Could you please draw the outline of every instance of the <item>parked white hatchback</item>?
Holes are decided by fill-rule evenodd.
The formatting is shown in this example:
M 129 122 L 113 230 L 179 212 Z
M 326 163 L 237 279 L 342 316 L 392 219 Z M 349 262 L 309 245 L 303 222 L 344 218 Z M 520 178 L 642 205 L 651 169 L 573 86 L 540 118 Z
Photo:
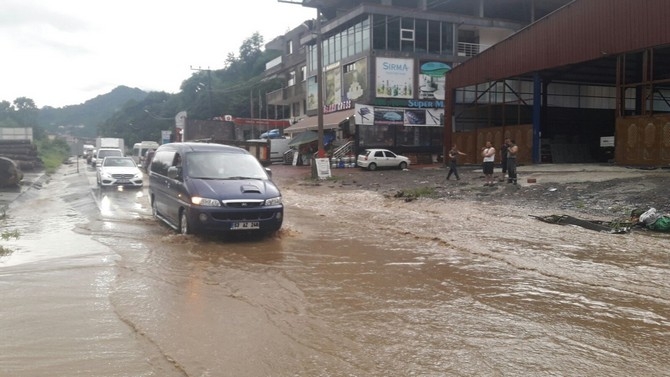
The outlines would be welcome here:
M 357 166 L 371 170 L 375 170 L 379 168 L 398 168 L 402 170 L 407 169 L 410 163 L 410 159 L 386 149 L 367 149 L 361 154 L 357 156 Z

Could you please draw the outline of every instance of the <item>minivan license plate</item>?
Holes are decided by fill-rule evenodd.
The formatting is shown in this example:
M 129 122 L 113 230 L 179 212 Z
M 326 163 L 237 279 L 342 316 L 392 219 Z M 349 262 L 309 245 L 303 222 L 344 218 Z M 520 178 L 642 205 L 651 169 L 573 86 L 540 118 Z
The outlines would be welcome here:
M 232 223 L 231 228 L 231 230 L 248 230 L 259 229 L 259 222 L 255 221 L 257 222 L 238 222 Z

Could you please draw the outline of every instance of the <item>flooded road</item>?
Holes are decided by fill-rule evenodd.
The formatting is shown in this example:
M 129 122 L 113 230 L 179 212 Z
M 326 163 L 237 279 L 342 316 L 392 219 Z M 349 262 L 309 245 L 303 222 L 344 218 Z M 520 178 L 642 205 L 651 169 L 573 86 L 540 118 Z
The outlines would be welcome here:
M 179 235 L 151 218 L 145 190 L 97 190 L 93 170 L 77 173 L 66 167 L 64 172 L 11 207 L 2 229 L 19 230 L 21 237 L 0 243 L 8 251 L 0 259 L 0 286 L 4 303 L 0 308 L 0 376 L 308 376 L 669 376 L 670 368 L 667 352 L 670 341 L 670 257 L 668 236 L 637 233 L 625 235 L 602 234 L 580 228 L 558 226 L 535 221 L 519 208 L 427 199 L 410 202 L 387 199 L 374 192 L 281 184 L 281 176 L 275 173 L 285 199 L 286 217 L 283 229 L 276 237 L 262 240 Z

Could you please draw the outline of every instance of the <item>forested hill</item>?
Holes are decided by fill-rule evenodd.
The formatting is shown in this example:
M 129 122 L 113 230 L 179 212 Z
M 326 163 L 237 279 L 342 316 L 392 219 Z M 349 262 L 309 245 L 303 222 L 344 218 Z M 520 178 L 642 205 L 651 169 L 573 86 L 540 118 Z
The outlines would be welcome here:
M 38 115 L 38 124 L 45 130 L 50 133 L 55 133 L 59 130 L 77 128 L 76 134 L 83 136 L 95 136 L 99 125 L 109 118 L 126 103 L 131 100 L 141 102 L 147 97 L 148 93 L 136 88 L 132 88 L 125 86 L 118 86 L 110 92 L 104 95 L 100 95 L 81 104 L 66 106 L 62 108 L 45 107 L 39 110 Z

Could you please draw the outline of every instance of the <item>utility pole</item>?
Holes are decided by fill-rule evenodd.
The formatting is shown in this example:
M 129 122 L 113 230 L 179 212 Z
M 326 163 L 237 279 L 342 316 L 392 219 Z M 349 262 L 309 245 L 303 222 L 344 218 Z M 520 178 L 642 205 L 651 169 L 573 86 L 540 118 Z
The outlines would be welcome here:
M 205 71 L 207 72 L 208 80 L 208 85 L 207 83 L 208 91 L 208 99 L 209 103 L 208 106 L 209 112 L 209 116 L 208 118 L 210 119 L 214 117 L 213 111 L 212 92 L 212 83 L 211 72 L 212 70 L 208 68 L 207 69 L 199 68 L 201 67 L 195 68 L 192 66 L 190 66 L 190 69 L 196 71 Z

